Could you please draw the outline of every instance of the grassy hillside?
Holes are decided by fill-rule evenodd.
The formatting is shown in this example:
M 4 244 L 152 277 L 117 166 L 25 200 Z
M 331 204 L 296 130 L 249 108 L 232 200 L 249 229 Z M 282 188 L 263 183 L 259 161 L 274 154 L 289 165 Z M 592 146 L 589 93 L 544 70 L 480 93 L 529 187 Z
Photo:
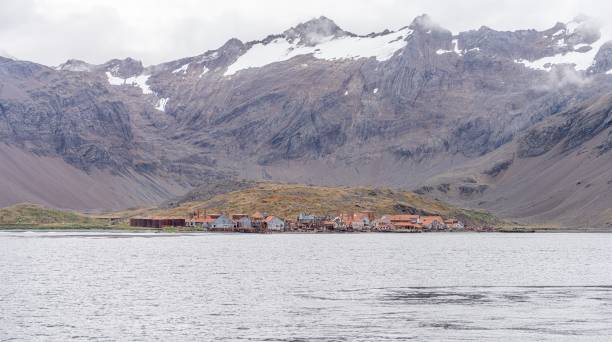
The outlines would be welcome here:
M 47 208 L 33 204 L 19 204 L 9 207 L 0 209 L 0 226 L 6 227 L 17 226 L 30 226 L 53 227 L 73 227 L 100 226 L 100 223 L 94 219 L 78 213 Z
M 500 226 L 504 223 L 487 212 L 462 209 L 451 206 L 443 202 L 426 198 L 411 192 L 398 190 L 360 187 L 359 188 L 310 186 L 297 184 L 281 184 L 260 182 L 243 189 L 200 197 L 205 199 L 181 202 L 169 207 L 165 205 L 161 207 L 133 209 L 120 212 L 109 213 L 110 216 L 120 217 L 147 216 L 154 215 L 180 217 L 187 217 L 196 209 L 206 210 L 211 213 L 251 213 L 259 211 L 287 218 L 294 218 L 301 212 L 323 215 L 332 215 L 367 210 L 374 211 L 377 215 L 406 213 L 423 215 L 436 214 L 446 217 L 455 217 L 470 225 L 483 226 Z M 77 213 L 46 208 L 31 204 L 19 204 L 0 210 L 0 228 L 22 227 L 55 228 L 108 228 L 108 222 Z M 129 228 L 124 224 L 111 226 L 113 228 Z
M 182 203 L 172 208 L 141 210 L 136 214 L 179 216 L 187 216 L 196 209 L 204 209 L 211 212 L 248 213 L 261 211 L 287 218 L 294 218 L 298 213 L 303 212 L 325 215 L 331 215 L 343 212 L 353 212 L 363 210 L 373 210 L 377 215 L 405 213 L 418 214 L 438 214 L 448 217 L 456 217 L 472 225 L 500 225 L 502 222 L 486 212 L 467 210 L 454 207 L 442 202 L 425 198 L 411 192 L 388 189 L 358 187 L 360 188 L 310 186 L 295 184 L 258 183 L 249 188 L 216 195 L 209 199 Z

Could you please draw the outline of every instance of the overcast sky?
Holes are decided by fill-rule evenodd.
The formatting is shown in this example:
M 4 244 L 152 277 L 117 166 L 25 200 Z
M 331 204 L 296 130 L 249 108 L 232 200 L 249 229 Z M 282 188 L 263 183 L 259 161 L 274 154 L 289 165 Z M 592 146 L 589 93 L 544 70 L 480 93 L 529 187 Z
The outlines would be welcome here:
M 201 53 L 218 47 L 232 37 L 247 41 L 262 38 L 269 34 L 279 33 L 300 22 L 322 15 L 329 17 L 344 29 L 359 34 L 398 28 L 408 25 L 416 15 L 427 13 L 438 23 L 454 32 L 477 28 L 484 25 L 500 30 L 527 28 L 546 29 L 558 21 L 567 22 L 580 13 L 598 18 L 606 25 L 605 19 L 612 14 L 612 1 L 605 0 L 369 0 L 122 0 L 0 0 L 0 50 L 18 58 L 55 66 L 72 57 L 94 63 L 101 63 L 113 58 L 133 57 L 148 65 Z M 611 27 L 605 26 L 606 36 L 612 37 L 608 32 Z

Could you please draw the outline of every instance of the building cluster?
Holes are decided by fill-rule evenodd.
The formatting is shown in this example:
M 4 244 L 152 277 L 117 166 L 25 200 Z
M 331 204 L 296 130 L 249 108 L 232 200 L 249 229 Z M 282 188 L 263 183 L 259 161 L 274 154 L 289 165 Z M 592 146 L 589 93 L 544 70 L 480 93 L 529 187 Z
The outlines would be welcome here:
M 288 222 L 289 229 L 293 229 L 299 231 L 306 231 L 310 230 L 319 231 L 379 231 L 383 232 L 404 231 L 424 231 L 453 230 L 464 229 L 464 225 L 459 221 L 455 219 L 444 219 L 440 216 L 405 215 L 406 214 L 394 215 L 384 215 L 381 217 L 376 217 L 372 211 L 363 211 L 349 214 L 345 213 L 334 216 L 319 216 L 301 213 L 295 221 Z
M 249 232 L 281 232 L 285 230 L 285 220 L 278 217 L 258 212 L 251 214 L 206 214 L 202 215 L 201 211 L 196 211 L 191 219 L 187 220 L 186 224 L 191 227 L 198 229 L 213 231 Z
M 400 214 L 396 215 L 384 215 L 377 218 L 372 211 L 366 211 L 354 213 L 347 213 L 331 216 L 319 216 L 305 213 L 301 213 L 294 219 L 286 219 L 260 212 L 256 212 L 252 214 L 211 214 L 195 211 L 189 219 L 156 217 L 148 218 L 130 218 L 130 225 L 134 227 L 162 228 L 167 227 L 189 227 L 195 230 L 230 232 L 250 232 L 254 233 L 277 232 L 363 232 L 371 231 L 388 232 L 408 231 L 412 232 L 429 231 L 458 230 L 464 229 L 463 223 L 453 218 L 445 219 L 441 216 L 431 216 Z
M 373 212 L 367 211 L 352 213 L 346 213 L 330 216 L 321 216 L 305 213 L 301 213 L 293 219 L 286 219 L 260 212 L 256 212 L 252 214 L 212 214 L 195 211 L 189 219 L 156 218 L 134 218 L 130 220 L 130 226 L 141 227 L 162 228 L 170 226 L 182 227 L 186 226 L 196 230 L 227 232 L 251 232 L 255 233 L 274 232 L 356 232 L 376 231 L 383 232 L 406 231 L 426 231 L 459 230 L 464 229 L 464 225 L 456 219 L 444 219 L 440 216 L 404 215 L 384 215 L 380 217 L 376 217 Z

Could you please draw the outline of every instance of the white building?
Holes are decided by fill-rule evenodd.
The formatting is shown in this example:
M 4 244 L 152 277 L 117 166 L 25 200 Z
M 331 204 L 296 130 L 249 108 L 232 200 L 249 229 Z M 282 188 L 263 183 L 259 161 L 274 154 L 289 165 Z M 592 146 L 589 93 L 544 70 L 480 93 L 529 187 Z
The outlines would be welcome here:
M 236 221 L 236 227 L 239 228 L 252 228 L 253 226 L 252 221 L 248 216 L 244 216 L 242 217 Z
M 228 217 L 224 215 L 221 215 L 212 222 L 211 227 L 211 228 L 216 229 L 227 229 L 234 228 L 234 222 Z
M 283 231 L 285 227 L 285 225 L 284 221 L 277 217 L 273 216 L 269 216 L 264 220 L 267 229 L 270 231 Z

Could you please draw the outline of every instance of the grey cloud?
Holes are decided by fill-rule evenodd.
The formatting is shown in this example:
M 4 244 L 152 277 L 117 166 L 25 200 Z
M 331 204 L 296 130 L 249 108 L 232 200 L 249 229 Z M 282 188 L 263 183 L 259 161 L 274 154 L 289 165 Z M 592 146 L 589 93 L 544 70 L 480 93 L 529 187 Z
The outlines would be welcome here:
M 547 80 L 543 83 L 537 86 L 536 89 L 542 91 L 549 91 L 563 88 L 567 86 L 578 86 L 578 87 L 586 85 L 591 82 L 591 79 L 587 77 L 584 73 L 576 70 L 568 65 L 557 65 L 547 75 Z

